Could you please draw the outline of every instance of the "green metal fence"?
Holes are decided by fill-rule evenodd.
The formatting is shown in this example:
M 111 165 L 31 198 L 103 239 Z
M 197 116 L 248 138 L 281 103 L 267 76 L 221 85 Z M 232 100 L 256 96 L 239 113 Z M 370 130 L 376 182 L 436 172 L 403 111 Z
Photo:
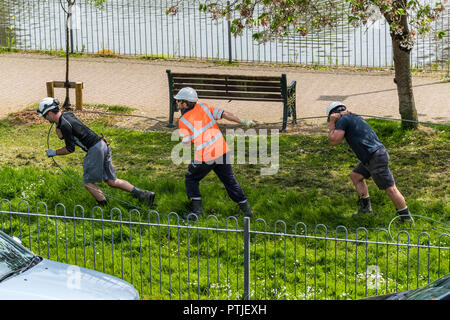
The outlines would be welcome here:
M 369 23 L 366 27 L 355 28 L 347 24 L 348 9 L 343 1 L 337 0 L 341 22 L 336 28 L 303 36 L 291 32 L 288 37 L 260 44 L 252 39 L 253 30 L 247 30 L 239 37 L 230 36 L 229 21 L 212 21 L 209 15 L 199 11 L 197 2 L 191 1 L 182 1 L 177 16 L 166 15 L 166 8 L 176 2 L 171 0 L 110 0 L 106 2 L 103 9 L 97 9 L 84 0 L 77 0 L 72 12 L 70 40 L 73 52 L 131 55 L 144 56 L 148 58 L 183 58 L 213 60 L 312 65 L 345 66 L 385 68 L 393 65 L 391 41 L 387 24 L 382 17 Z M 0 46 L 5 49 L 11 49 L 52 51 L 65 50 L 65 15 L 59 0 L 0 0 Z M 450 9 L 434 22 L 435 29 L 447 30 L 447 35 L 441 40 L 435 40 L 432 34 L 423 38 L 418 38 L 411 55 L 412 68 L 420 69 L 449 70 L 450 31 Z
M 394 227 L 395 223 L 386 228 L 368 229 L 361 227 L 353 231 L 339 225 L 333 230 L 321 224 L 312 228 L 301 222 L 291 227 L 281 220 L 269 227 L 264 220 L 230 216 L 226 218 L 212 215 L 199 219 L 192 214 L 187 221 L 180 219 L 176 213 L 160 214 L 156 211 L 144 212 L 133 210 L 126 212 L 114 208 L 107 212 L 96 206 L 89 211 L 80 205 L 67 209 L 62 203 L 50 208 L 42 202 L 32 205 L 25 201 L 14 204 L 3 198 L 0 202 L 0 230 L 21 239 L 23 245 L 45 258 L 107 273 L 123 279 L 133 284 L 143 299 L 282 300 L 288 299 L 303 300 L 350 300 L 413 289 L 423 286 L 450 272 L 450 234 L 437 230 L 419 230 Z

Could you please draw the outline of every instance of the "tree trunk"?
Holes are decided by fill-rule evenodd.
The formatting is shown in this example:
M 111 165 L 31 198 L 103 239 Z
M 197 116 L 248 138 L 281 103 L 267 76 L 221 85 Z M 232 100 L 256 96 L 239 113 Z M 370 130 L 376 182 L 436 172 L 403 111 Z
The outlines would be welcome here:
M 399 102 L 399 111 L 402 120 L 408 120 L 406 121 L 402 121 L 402 129 L 416 129 L 418 126 L 418 119 L 413 92 L 411 71 L 410 66 L 410 49 L 402 47 L 401 44 L 402 39 L 391 33 L 395 71 L 395 81 L 397 85 L 397 90 Z M 401 25 L 403 28 L 403 34 L 408 36 L 409 30 L 406 16 L 403 16 L 401 20 Z

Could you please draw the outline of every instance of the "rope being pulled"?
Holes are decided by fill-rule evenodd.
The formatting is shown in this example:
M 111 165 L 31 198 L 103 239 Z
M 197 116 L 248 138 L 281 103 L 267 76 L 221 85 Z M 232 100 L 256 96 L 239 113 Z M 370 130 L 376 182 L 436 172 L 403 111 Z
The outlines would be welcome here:
M 450 126 L 450 124 L 448 123 L 443 123 L 427 122 L 412 120 L 396 118 L 385 117 L 370 115 L 357 114 L 355 113 L 353 114 L 358 115 L 362 117 L 378 119 L 396 121 L 407 122 L 416 123 L 424 125 L 448 126 Z M 311 116 L 309 117 L 304 117 L 296 118 L 296 120 L 306 120 L 321 119 L 325 119 L 328 117 L 326 116 Z M 282 124 L 283 122 L 279 122 L 263 123 L 272 125 L 277 124 Z
M 160 123 L 167 124 L 168 126 L 169 122 L 167 121 L 162 121 L 156 118 L 145 116 L 140 115 L 126 114 L 110 112 L 97 111 L 85 110 L 74 110 L 71 112 L 87 113 L 100 114 L 104 115 L 117 116 L 128 117 L 141 118 L 156 121 Z
M 379 119 L 397 121 L 408 122 L 412 123 L 416 123 L 424 125 L 428 125 L 445 126 L 450 126 L 450 124 L 448 123 L 442 123 L 426 122 L 413 120 L 403 119 L 393 118 L 377 116 L 369 115 L 360 115 L 358 116 L 365 117 Z
M 163 121 L 152 117 L 140 115 L 124 114 L 118 113 L 97 111 L 83 110 L 74 110 L 74 112 L 87 113 L 101 114 L 114 116 L 131 117 L 147 119 L 159 122 L 160 123 L 169 125 L 169 121 Z M 450 123 L 440 123 L 419 121 L 403 119 L 395 118 L 385 117 L 370 115 L 356 114 L 362 117 L 378 119 L 386 120 L 407 122 L 416 123 L 424 125 L 450 126 Z M 305 120 L 322 119 L 326 119 L 328 116 L 312 116 L 308 117 L 304 117 L 296 118 L 296 120 Z M 266 124 L 267 125 L 282 124 L 281 120 L 280 122 L 271 122 L 269 123 L 265 122 L 261 123 L 262 125 Z

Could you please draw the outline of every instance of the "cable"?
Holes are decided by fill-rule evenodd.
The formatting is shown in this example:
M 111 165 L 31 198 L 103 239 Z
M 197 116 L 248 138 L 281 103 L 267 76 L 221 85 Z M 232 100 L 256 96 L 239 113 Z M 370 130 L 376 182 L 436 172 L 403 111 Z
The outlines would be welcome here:
M 311 116 L 309 117 L 296 118 L 295 120 L 297 121 L 298 120 L 307 120 L 316 119 L 327 118 L 327 116 Z M 284 122 L 282 121 L 278 122 L 273 122 L 269 123 L 265 122 L 262 124 L 269 125 L 281 124 Z
M 86 185 L 81 181 L 73 177 L 69 174 L 58 164 L 54 158 L 55 157 L 51 157 L 53 161 L 54 164 L 68 177 L 82 185 L 87 188 L 89 188 L 98 192 L 98 190 L 92 187 Z M 117 198 L 106 193 L 102 191 L 101 192 L 105 197 L 110 198 L 128 205 L 134 207 L 134 208 L 149 212 L 155 212 L 152 210 L 146 209 Z M 52 130 L 54 123 L 52 123 L 49 130 L 47 137 L 47 145 L 48 149 L 50 149 L 49 142 L 51 130 Z
M 448 126 L 450 126 L 450 124 L 446 123 L 441 123 L 425 122 L 413 120 L 394 118 L 384 117 L 369 115 L 365 115 L 353 113 L 353 114 L 358 115 L 362 117 L 376 118 L 379 119 L 395 121 L 409 122 L 427 125 Z M 313 116 L 309 117 L 303 117 L 297 118 L 294 120 L 307 120 L 316 119 L 327 118 L 327 116 Z M 270 125 L 277 124 L 282 124 L 283 122 L 281 121 L 279 122 L 267 123 L 263 123 L 266 124 Z
M 362 117 L 367 117 L 380 119 L 389 120 L 406 122 L 422 124 L 427 125 L 449 126 L 450 126 L 450 124 L 446 123 L 441 123 L 425 122 L 413 120 L 403 119 L 394 118 L 384 117 L 369 115 L 358 115 Z
M 411 214 L 411 216 L 412 216 L 425 219 L 430 221 L 435 222 L 444 226 L 449 229 L 450 229 L 450 225 L 447 224 L 442 222 L 425 216 L 415 215 Z M 390 222 L 388 226 L 388 230 L 392 240 L 394 241 L 394 240 L 391 234 L 390 230 L 391 226 L 394 221 L 395 220 L 401 218 L 401 216 L 397 215 L 399 216 L 394 217 Z
M 412 215 L 410 216 L 426 219 L 432 221 L 445 226 L 450 229 L 450 225 L 444 223 L 428 217 L 417 215 L 410 214 Z M 388 226 L 388 233 L 393 243 L 395 241 L 391 233 L 391 226 L 394 221 L 395 220 L 400 218 L 402 218 L 398 215 L 391 220 Z M 406 256 L 408 256 L 402 249 L 398 249 Z M 408 257 L 412 260 L 416 262 L 417 262 L 415 259 Z M 409 237 L 409 234 L 408 235 Z
M 152 117 L 136 115 L 128 114 L 124 114 L 109 112 L 96 111 L 84 110 L 73 110 L 73 112 L 88 113 L 101 114 L 115 116 L 129 117 L 142 118 L 152 120 L 165 124 L 170 124 L 166 121 L 162 121 L 158 119 Z M 386 120 L 397 121 L 416 123 L 426 125 L 446 126 L 450 126 L 450 124 L 446 123 L 442 123 L 426 122 L 413 120 L 394 118 L 385 117 L 370 115 L 354 114 L 363 117 L 373 118 Z M 307 120 L 327 118 L 327 116 L 310 116 L 308 117 L 303 117 L 297 118 L 294 120 Z M 280 121 L 281 122 L 267 122 L 261 123 L 264 125 L 270 125 L 281 124 L 284 122 Z
M 83 110 L 74 110 L 71 112 L 89 113 L 100 114 L 116 116 L 131 117 L 139 118 L 143 118 L 152 120 L 165 124 L 169 124 L 168 122 L 159 120 L 159 119 L 154 118 L 146 116 L 135 115 L 129 114 L 124 114 L 108 112 L 97 111 Z

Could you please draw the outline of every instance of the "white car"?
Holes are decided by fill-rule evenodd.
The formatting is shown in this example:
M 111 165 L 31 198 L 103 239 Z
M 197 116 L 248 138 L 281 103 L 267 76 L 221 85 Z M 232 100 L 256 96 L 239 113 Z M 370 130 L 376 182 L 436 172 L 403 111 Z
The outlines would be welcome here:
M 20 240 L 14 237 L 10 237 L 0 230 L 0 300 L 46 300 L 50 299 L 63 300 L 139 300 L 139 295 L 136 289 L 129 283 L 111 275 L 68 264 L 53 261 L 40 257 L 21 245 Z

